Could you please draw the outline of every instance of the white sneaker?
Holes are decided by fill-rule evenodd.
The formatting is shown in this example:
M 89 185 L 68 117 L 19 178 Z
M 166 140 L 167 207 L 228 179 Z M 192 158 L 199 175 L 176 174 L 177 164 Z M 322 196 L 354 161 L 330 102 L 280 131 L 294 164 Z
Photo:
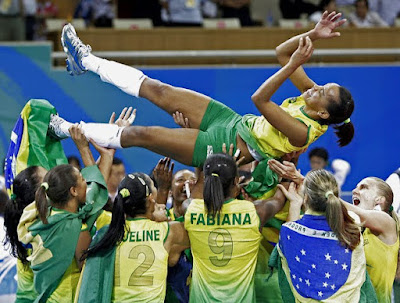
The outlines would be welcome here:
M 69 130 L 69 124 L 73 125 L 57 115 L 51 114 L 51 118 L 49 124 L 48 130 L 48 134 L 52 137 L 56 139 L 62 140 L 70 137 Z
M 86 72 L 88 70 L 83 66 L 82 61 L 83 57 L 88 56 L 91 51 L 90 45 L 84 45 L 82 41 L 78 37 L 74 28 L 71 24 L 66 24 L 63 28 L 61 36 L 61 41 L 63 48 L 64 52 L 66 53 L 68 57 L 66 60 L 67 67 L 67 71 L 72 75 L 80 75 Z

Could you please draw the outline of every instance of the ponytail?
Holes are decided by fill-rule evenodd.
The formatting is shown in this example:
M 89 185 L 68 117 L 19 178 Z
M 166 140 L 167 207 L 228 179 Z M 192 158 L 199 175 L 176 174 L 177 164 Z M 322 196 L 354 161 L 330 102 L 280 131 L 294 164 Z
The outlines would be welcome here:
M 38 215 L 40 219 L 44 224 L 48 223 L 47 219 L 48 213 L 48 202 L 46 193 L 46 189 L 42 186 L 40 186 L 36 192 L 35 197 L 35 202 L 36 208 L 38 212 Z
M 5 246 L 8 242 L 10 245 L 10 254 L 19 259 L 25 266 L 29 263 L 27 259 L 28 253 L 26 249 L 18 239 L 17 229 L 22 212 L 24 207 L 20 207 L 22 204 L 19 198 L 14 197 L 6 202 L 4 216 L 4 223 L 6 234 L 4 241 Z
M 147 175 L 140 173 L 134 173 L 126 176 L 121 182 L 118 187 L 118 193 L 113 204 L 112 215 L 112 219 L 107 231 L 100 240 L 86 251 L 84 253 L 81 258 L 81 261 L 96 254 L 101 251 L 108 251 L 121 242 L 124 238 L 125 231 L 128 230 L 125 224 L 125 215 L 133 218 L 138 215 L 146 214 L 147 208 L 146 204 L 147 198 L 151 193 L 151 180 Z
M 35 200 L 35 193 L 39 186 L 42 180 L 41 173 L 45 170 L 38 166 L 30 166 L 19 173 L 15 178 L 13 184 L 13 194 L 11 194 L 11 199 L 8 200 L 5 206 L 4 217 L 4 225 L 6 233 L 4 244 L 10 244 L 10 253 L 15 257 L 22 261 L 23 265 L 28 265 L 28 259 L 27 261 L 28 254 L 27 250 L 18 239 L 17 228 L 24 208 Z
M 224 154 L 213 154 L 207 158 L 204 164 L 204 177 L 205 177 L 203 193 L 204 201 L 207 213 L 213 216 L 219 214 L 226 199 L 229 197 L 231 189 L 234 185 L 235 179 L 238 175 L 237 166 L 235 161 L 231 156 Z
M 47 217 L 48 217 L 49 205 L 55 205 L 59 208 L 63 208 L 72 197 L 69 189 L 76 186 L 79 172 L 76 168 L 68 164 L 62 164 L 64 165 L 59 165 L 50 170 L 45 176 L 43 182 L 36 192 L 35 199 L 36 206 L 40 219 L 44 224 L 48 224 Z
M 225 200 L 225 195 L 223 187 L 220 178 L 217 174 L 213 173 L 212 175 L 205 178 L 203 191 L 204 201 L 206 208 L 208 214 L 214 216 L 220 212 L 222 208 L 223 204 Z
M 327 195 L 326 216 L 328 224 L 332 230 L 336 235 L 340 243 L 344 246 L 349 248 L 353 250 L 359 245 L 360 241 L 360 232 L 359 227 L 354 221 L 352 217 L 348 214 L 347 210 L 338 197 L 335 196 L 332 192 L 328 192 Z
M 361 236 L 359 227 L 348 213 L 347 210 L 338 197 L 338 192 L 339 192 L 336 180 L 332 174 L 325 170 L 318 170 L 310 171 L 306 176 L 304 183 L 304 190 L 307 197 L 307 203 L 311 210 L 325 213 L 328 224 L 333 232 L 335 233 L 340 243 L 344 246 L 354 250 L 360 242 Z
M 339 124 L 333 127 L 335 129 L 335 133 L 338 138 L 337 143 L 338 141 L 339 146 L 342 147 L 348 145 L 352 140 L 354 136 L 354 126 L 352 122 L 350 121 L 351 122 Z
M 351 94 L 347 89 L 340 85 L 339 90 L 339 100 L 330 100 L 327 110 L 330 116 L 326 119 L 319 120 L 321 124 L 330 125 L 334 125 L 335 133 L 338 138 L 338 143 L 340 147 L 346 146 L 348 144 L 352 141 L 354 134 L 354 125 L 350 121 L 350 117 L 354 110 L 354 101 Z

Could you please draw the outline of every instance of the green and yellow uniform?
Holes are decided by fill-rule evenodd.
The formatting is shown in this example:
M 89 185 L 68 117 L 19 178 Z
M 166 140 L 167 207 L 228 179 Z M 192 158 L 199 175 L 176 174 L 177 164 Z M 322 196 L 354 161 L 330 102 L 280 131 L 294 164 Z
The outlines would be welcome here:
M 168 222 L 157 222 L 144 218 L 137 218 L 133 219 L 127 219 L 127 223 L 129 230 L 125 233 L 123 241 L 117 248 L 115 260 L 114 280 L 114 284 L 112 296 L 112 302 L 164 302 L 166 290 L 166 286 L 168 259 L 168 253 L 164 247 L 164 243 L 168 235 L 169 227 Z
M 71 263 L 67 270 L 64 274 L 60 283 L 56 289 L 51 295 L 47 302 L 52 303 L 70 302 L 74 302 L 77 287 L 80 276 L 80 270 L 76 261 L 74 257 Z
M 399 239 L 392 245 L 385 244 L 367 228 L 366 228 L 363 234 L 364 240 L 364 246 L 367 268 L 379 302 L 382 303 L 391 303 L 391 293 L 396 272 L 399 248 Z
M 103 210 L 102 212 L 97 219 L 95 224 L 96 230 L 99 230 L 105 226 L 110 224 L 112 219 L 112 213 L 108 211 Z
M 268 264 L 272 251 L 279 240 L 279 233 L 282 224 L 286 222 L 290 205 L 291 204 L 287 201 L 284 206 L 275 216 L 265 223 L 261 231 L 262 239 L 260 243 L 255 274 L 255 289 L 257 302 L 268 303 L 283 303 L 279 286 L 278 272 L 275 270 L 271 270 L 271 268 Z M 275 195 L 276 189 L 273 189 L 259 199 L 267 199 Z
M 285 135 L 271 125 L 264 116 L 245 115 L 242 120 L 242 125 L 245 128 L 239 128 L 239 133 L 243 140 L 247 143 L 261 155 L 265 154 L 271 157 L 278 158 L 287 153 L 300 150 L 307 147 L 325 133 L 328 127 L 327 125 L 322 125 L 317 121 L 309 117 L 304 111 L 305 102 L 302 96 L 287 99 L 279 106 L 292 117 L 299 120 L 308 127 L 307 140 L 303 147 L 299 147 L 293 146 Z
M 255 302 L 254 275 L 261 236 L 259 229 L 260 221 L 255 209 L 254 204 L 248 201 L 233 199 L 225 202 L 220 213 L 214 217 L 207 215 L 203 200 L 193 199 L 185 215 L 185 227 L 189 235 L 193 257 L 193 270 L 190 297 L 190 302 Z
M 61 281 L 57 287 L 48 299 L 47 302 L 51 303 L 72 302 L 75 300 L 75 296 L 80 275 L 81 271 L 74 256 L 71 263 L 62 277 Z M 51 211 L 51 215 L 60 214 L 66 211 L 60 210 L 53 208 Z M 88 226 L 86 224 L 82 224 L 81 232 L 88 230 Z
M 75 252 L 80 235 L 83 230 L 82 220 L 84 219 L 88 229 L 92 227 L 102 208 L 107 201 L 107 188 L 104 179 L 97 166 L 90 166 L 82 169 L 82 174 L 88 184 L 88 190 L 86 196 L 87 202 L 75 213 L 70 212 L 49 207 L 50 215 L 47 219 L 49 223 L 45 224 L 37 217 L 37 210 L 34 202 L 28 205 L 24 210 L 17 229 L 19 240 L 23 243 L 32 245 L 32 253 L 28 259 L 31 263 L 31 268 L 34 274 L 34 285 L 38 295 L 35 302 L 72 302 L 75 292 L 72 286 L 76 287 L 79 277 L 79 272 L 75 259 Z
M 228 107 L 217 101 L 211 100 L 205 113 L 200 126 L 200 131 L 197 138 L 192 162 L 193 166 L 200 167 L 204 162 L 211 145 L 214 153 L 222 152 L 222 145 L 224 142 L 228 146 L 233 144 L 236 151 L 236 138 L 237 134 L 254 150 L 263 158 L 278 158 L 285 154 L 302 149 L 308 146 L 318 139 L 321 135 L 325 133 L 328 127 L 327 125 L 322 125 L 317 121 L 309 117 L 304 111 L 305 102 L 302 96 L 287 99 L 279 106 L 291 116 L 303 122 L 308 128 L 307 143 L 301 147 L 292 146 L 287 137 L 271 125 L 264 116 L 258 116 L 250 114 L 243 116 L 238 114 Z
M 38 295 L 34 288 L 33 279 L 34 281 L 34 275 L 32 270 L 29 265 L 24 266 L 24 264 L 17 258 L 17 273 L 18 277 L 17 284 L 16 303 L 23 303 L 34 302 Z M 31 255 L 31 250 L 28 250 L 28 254 Z
M 173 207 L 167 210 L 167 216 L 173 221 L 174 221 L 178 218 L 175 214 L 174 212 L 174 208 Z

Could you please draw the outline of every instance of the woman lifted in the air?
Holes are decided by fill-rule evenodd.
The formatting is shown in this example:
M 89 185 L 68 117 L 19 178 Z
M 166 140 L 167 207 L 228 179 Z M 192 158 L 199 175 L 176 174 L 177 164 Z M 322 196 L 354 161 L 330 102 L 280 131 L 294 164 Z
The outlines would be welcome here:
M 179 112 L 190 121 L 190 128 L 176 128 L 132 126 L 121 129 L 116 125 L 91 123 L 82 125 L 86 136 L 105 146 L 116 148 L 124 148 L 133 146 L 142 147 L 171 158 L 185 164 L 200 167 L 207 157 L 207 150 L 211 145 L 214 153 L 221 152 L 223 143 L 234 145 L 234 149 L 240 149 L 241 155 L 245 157 L 244 163 L 271 158 L 279 158 L 285 154 L 303 149 L 312 143 L 325 133 L 330 124 L 335 128 L 340 147 L 346 145 L 352 140 L 354 129 L 349 119 L 354 109 L 354 102 L 348 90 L 338 84 L 330 83 L 320 86 L 315 84 L 305 73 L 302 64 L 306 63 L 313 53 L 312 41 L 339 36 L 334 30 L 347 20 L 340 20 L 341 14 L 325 12 L 314 29 L 285 41 L 276 48 L 277 56 L 282 68 L 264 82 L 251 97 L 262 116 L 248 115 L 241 116 L 223 104 L 197 92 L 181 88 L 177 88 L 145 76 L 140 70 L 112 61 L 105 60 L 91 54 L 91 47 L 83 44 L 70 24 L 65 25 L 62 34 L 62 44 L 68 56 L 67 68 L 71 75 L 80 75 L 88 70 L 98 74 L 103 81 L 113 84 L 130 95 L 145 98 L 172 115 Z M 289 77 L 302 94 L 297 97 L 287 99 L 280 106 L 269 100 L 276 91 Z M 55 115 L 50 124 L 50 128 L 58 137 L 69 136 L 68 128 L 72 125 Z

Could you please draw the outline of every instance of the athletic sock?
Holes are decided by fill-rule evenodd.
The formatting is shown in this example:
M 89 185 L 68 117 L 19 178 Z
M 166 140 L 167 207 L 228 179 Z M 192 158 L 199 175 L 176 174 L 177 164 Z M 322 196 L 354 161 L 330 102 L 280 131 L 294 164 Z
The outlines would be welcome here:
M 143 72 L 135 68 L 115 62 L 116 61 L 111 61 L 97 57 L 91 54 L 83 58 L 82 61 L 83 66 L 89 70 L 99 75 L 102 81 L 112 84 L 116 86 L 123 91 L 128 94 L 137 97 L 139 96 L 139 91 L 142 83 L 147 77 Z
M 116 124 L 94 123 L 86 123 L 81 120 L 80 125 L 81 126 L 85 136 L 88 140 L 92 139 L 97 144 L 103 147 L 118 149 L 122 149 L 121 143 L 120 143 L 122 131 L 125 127 L 120 127 Z
M 86 123 L 81 120 L 80 125 L 87 140 L 93 139 L 97 144 L 103 147 L 118 149 L 122 149 L 121 143 L 120 143 L 122 131 L 125 127 L 120 127 L 116 124 L 96 123 Z M 49 134 L 54 137 L 61 140 L 70 137 L 69 128 L 74 125 L 74 124 L 65 120 L 57 115 L 52 115 L 50 120 L 49 127 Z

